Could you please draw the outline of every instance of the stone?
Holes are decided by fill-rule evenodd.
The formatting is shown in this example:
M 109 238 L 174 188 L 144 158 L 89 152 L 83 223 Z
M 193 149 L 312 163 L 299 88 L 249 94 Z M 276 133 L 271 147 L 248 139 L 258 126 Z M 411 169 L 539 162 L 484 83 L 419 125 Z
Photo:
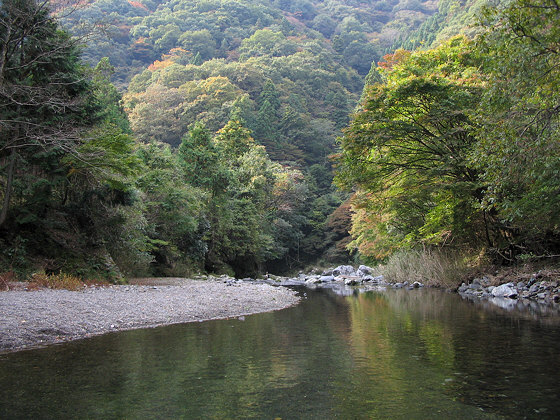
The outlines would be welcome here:
M 358 276 L 366 276 L 371 274 L 373 270 L 372 268 L 364 265 L 360 265 L 358 268 L 357 272 L 356 272 Z
M 484 286 L 488 286 L 490 282 L 490 280 L 487 276 L 483 276 L 480 280 L 480 283 Z
M 355 271 L 353 267 L 349 265 L 341 265 L 332 270 L 332 275 L 335 276 L 351 276 L 355 274 Z
M 412 285 L 413 288 L 418 288 L 423 287 L 423 284 L 417 281 L 415 281 Z
M 385 283 L 384 276 L 382 275 L 378 276 L 375 276 L 371 281 L 374 283 L 381 284 Z
M 459 292 L 457 293 L 465 293 L 467 291 L 468 287 L 464 282 L 459 287 L 457 291 Z
M 537 284 L 532 284 L 529 289 L 529 293 L 534 293 L 538 291 L 539 287 L 539 285 Z
M 325 282 L 323 283 L 331 282 L 335 281 L 335 280 L 334 276 L 330 275 L 324 275 L 319 278 L 320 282 Z
M 354 285 L 361 284 L 361 282 L 359 278 L 353 277 L 347 277 L 344 282 L 345 282 L 346 285 Z
M 506 283 L 508 284 L 503 284 L 494 288 L 492 291 L 492 295 L 495 297 L 505 297 L 514 299 L 517 298 L 518 294 L 517 290 L 512 287 L 512 283 Z

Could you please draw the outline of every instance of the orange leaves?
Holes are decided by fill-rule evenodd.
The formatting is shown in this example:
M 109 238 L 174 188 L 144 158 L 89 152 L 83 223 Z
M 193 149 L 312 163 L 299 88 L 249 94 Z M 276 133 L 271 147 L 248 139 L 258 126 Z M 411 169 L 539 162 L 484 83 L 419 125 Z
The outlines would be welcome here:
M 411 51 L 400 49 L 391 54 L 386 54 L 383 58 L 384 61 L 378 63 L 379 67 L 386 70 L 392 70 L 396 65 L 400 64 L 411 56 Z
M 161 61 L 157 60 L 148 67 L 148 70 L 152 71 L 163 69 L 173 64 L 173 61 L 172 61 L 168 59 L 168 60 Z
M 131 6 L 142 9 L 148 11 L 150 10 L 146 7 L 146 6 L 139 2 L 138 1 L 128 0 L 128 2 Z

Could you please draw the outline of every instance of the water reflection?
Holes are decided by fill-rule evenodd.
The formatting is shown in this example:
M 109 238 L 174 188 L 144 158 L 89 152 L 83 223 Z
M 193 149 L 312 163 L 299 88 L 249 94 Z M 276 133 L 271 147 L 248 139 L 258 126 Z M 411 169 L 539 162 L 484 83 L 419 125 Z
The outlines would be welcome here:
M 299 306 L 283 311 L 238 319 L 124 332 L 43 349 L 0 356 L 0 418 L 220 418 L 434 418 L 557 418 L 560 413 L 558 385 L 555 374 L 559 367 L 560 334 L 557 321 L 542 323 L 509 313 L 485 310 L 456 296 L 430 290 L 390 291 L 341 297 L 325 291 L 308 293 L 309 298 Z

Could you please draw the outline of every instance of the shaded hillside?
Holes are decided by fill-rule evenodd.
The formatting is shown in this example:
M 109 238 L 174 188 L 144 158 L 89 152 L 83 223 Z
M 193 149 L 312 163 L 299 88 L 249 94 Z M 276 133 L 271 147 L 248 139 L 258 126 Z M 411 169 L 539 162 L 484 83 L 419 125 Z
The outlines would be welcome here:
M 474 37 L 476 33 L 480 31 L 480 27 L 477 24 L 477 17 L 480 13 L 482 8 L 487 3 L 487 0 L 439 0 L 437 11 L 427 19 L 416 29 L 402 34 L 395 42 L 392 49 L 402 48 L 410 50 L 433 47 L 445 40 L 453 36 L 460 34 L 464 34 L 470 37 Z

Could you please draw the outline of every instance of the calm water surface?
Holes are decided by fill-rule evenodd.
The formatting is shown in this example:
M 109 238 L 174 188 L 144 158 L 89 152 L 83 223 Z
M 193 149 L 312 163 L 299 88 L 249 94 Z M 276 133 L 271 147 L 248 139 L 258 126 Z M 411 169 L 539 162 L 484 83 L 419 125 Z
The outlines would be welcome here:
M 154 418 L 221 419 L 229 418 L 286 419 L 425 419 L 560 418 L 560 323 L 557 317 L 542 317 L 537 320 L 528 315 L 484 308 L 461 300 L 459 296 L 431 290 L 399 290 L 342 297 L 326 292 L 307 292 L 307 297 L 299 306 L 279 312 L 250 316 L 243 320 L 215 321 L 117 333 L 43 349 L 0 355 L 0 419 L 33 418 L 150 419 Z

